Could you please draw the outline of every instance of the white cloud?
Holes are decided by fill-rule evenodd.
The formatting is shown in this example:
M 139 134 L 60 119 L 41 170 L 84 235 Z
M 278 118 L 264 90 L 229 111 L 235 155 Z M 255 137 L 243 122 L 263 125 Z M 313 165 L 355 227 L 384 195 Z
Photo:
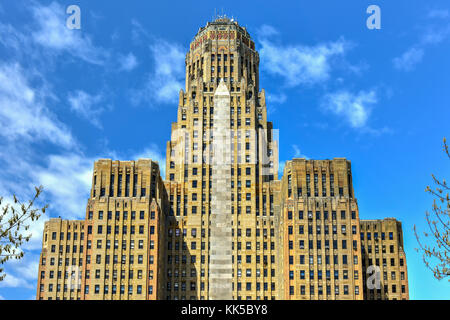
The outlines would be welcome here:
M 20 277 L 18 277 L 10 273 L 6 272 L 6 277 L 2 280 L 4 281 L 0 281 L 0 288 L 3 287 L 10 287 L 14 288 L 21 287 L 30 289 L 34 286 L 24 279 Z M 37 272 L 36 275 L 37 277 Z
M 39 266 L 39 255 L 29 253 L 31 254 L 25 255 L 22 259 L 16 260 L 9 260 L 8 267 L 14 269 L 16 275 L 21 278 L 27 280 L 31 280 L 33 281 L 37 279 L 38 272 Z M 42 240 L 42 233 L 40 236 Z
M 370 116 L 373 105 L 377 103 L 377 96 L 375 90 L 369 91 L 361 91 L 355 94 L 348 91 L 343 91 L 327 94 L 322 101 L 322 107 L 325 112 L 329 112 L 342 117 L 354 128 L 361 128 L 365 127 Z
M 409 71 L 413 70 L 416 65 L 420 62 L 422 61 L 424 55 L 424 51 L 422 48 L 418 48 L 412 47 L 401 55 L 400 57 L 397 57 L 393 59 L 394 67 L 399 70 L 408 71 Z
M 142 151 L 133 155 L 132 158 L 134 160 L 150 158 L 154 161 L 158 161 L 160 170 L 160 175 L 164 180 L 165 178 L 166 163 L 165 156 L 161 152 L 158 146 L 154 144 L 151 144 L 150 146 L 146 148 Z
M 148 39 L 150 39 L 150 35 L 147 31 L 137 19 L 132 19 L 131 21 L 132 29 L 131 34 L 131 38 L 134 44 L 139 45 L 143 43 L 142 37 L 143 38 L 144 37 Z
M 428 11 L 428 19 L 441 19 L 429 23 L 420 34 L 417 43 L 404 52 L 403 54 L 393 59 L 393 65 L 397 70 L 406 71 L 412 71 L 418 63 L 420 63 L 423 59 L 425 54 L 425 50 L 432 45 L 438 45 L 449 37 L 450 33 L 450 26 L 447 19 L 450 15 L 448 10 L 436 9 Z
M 268 94 L 267 97 L 267 101 L 270 103 L 278 104 L 282 104 L 286 102 L 287 98 L 287 96 L 283 93 L 279 93 L 281 94 Z
M 444 22 L 440 22 L 431 24 L 426 27 L 424 32 L 421 34 L 420 39 L 418 46 L 424 47 L 430 45 L 435 45 L 439 44 L 448 38 L 450 34 L 450 24 L 446 21 Z
M 133 103 L 138 104 L 142 102 L 146 102 L 151 104 L 158 103 L 177 103 L 179 91 L 184 87 L 183 81 L 185 66 L 184 60 L 185 58 L 184 49 L 177 44 L 168 42 L 164 40 L 159 39 L 154 41 L 150 48 L 154 62 L 153 66 L 154 70 L 148 75 L 144 87 L 135 91 L 132 98 Z
M 49 6 L 34 5 L 31 10 L 37 25 L 37 31 L 32 33 L 32 38 L 34 42 L 56 53 L 60 53 L 64 52 L 72 55 L 92 64 L 103 64 L 109 54 L 105 49 L 94 46 L 90 37 L 86 36 L 82 29 L 79 30 L 67 28 L 66 23 L 67 16 L 64 7 L 56 2 L 52 2 Z M 83 10 L 80 15 L 83 17 Z
M 9 140 L 18 141 L 47 141 L 65 147 L 74 147 L 75 141 L 67 128 L 55 118 L 45 104 L 46 88 L 33 88 L 25 76 L 25 72 L 19 64 L 0 64 L 0 128 L 1 126 L 0 135 Z
M 119 56 L 120 64 L 120 70 L 126 71 L 130 71 L 136 68 L 138 64 L 138 62 L 136 56 L 132 53 L 130 52 L 128 55 L 124 56 Z
M 51 155 L 46 159 L 47 167 L 43 168 L 38 168 L 31 173 L 34 182 L 44 185 L 46 198 L 50 200 L 49 211 L 60 216 L 65 219 L 77 219 L 84 218 L 87 199 L 89 198 L 93 167 L 95 159 L 88 158 L 81 154 L 71 153 L 59 155 Z
M 264 39 L 265 39 L 272 36 L 279 35 L 279 32 L 273 27 L 269 25 L 262 25 L 257 32 L 258 36 Z
M 283 77 L 287 85 L 292 87 L 302 84 L 313 84 L 323 82 L 329 79 L 332 67 L 331 60 L 337 57 L 342 57 L 350 47 L 349 43 L 342 39 L 337 41 L 320 44 L 313 46 L 296 45 L 294 46 L 284 46 L 271 40 L 271 36 L 278 33 L 273 27 L 265 25 L 261 27 L 258 33 L 258 39 L 261 46 L 260 53 L 262 65 L 269 73 Z
M 445 9 L 433 9 L 428 12 L 428 18 L 439 18 L 444 19 L 449 17 L 449 11 Z
M 13 26 L 0 23 L 0 42 L 3 46 L 14 49 L 18 52 L 20 53 L 28 43 L 28 39 L 26 35 L 16 30 Z
M 298 146 L 299 145 L 294 144 L 293 146 L 292 144 L 292 147 L 294 151 L 294 158 L 304 158 L 309 159 L 309 157 L 307 157 L 307 156 L 303 154 Z
M 87 120 L 96 126 L 101 128 L 101 124 L 99 118 L 100 114 L 106 109 L 97 105 L 104 99 L 102 94 L 95 95 L 91 95 L 82 90 L 78 90 L 72 93 L 69 93 L 68 98 L 69 103 L 72 111 L 73 111 L 83 118 Z

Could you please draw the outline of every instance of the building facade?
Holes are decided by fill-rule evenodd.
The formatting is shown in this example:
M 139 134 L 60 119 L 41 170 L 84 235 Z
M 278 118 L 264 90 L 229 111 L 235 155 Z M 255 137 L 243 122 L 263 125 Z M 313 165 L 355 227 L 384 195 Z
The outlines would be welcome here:
M 367 271 L 363 273 L 364 285 L 364 298 L 368 300 L 390 299 L 391 300 L 409 300 L 408 274 L 407 271 L 406 258 L 403 245 L 403 240 L 402 223 L 392 218 L 387 218 L 382 220 L 361 220 L 361 244 L 362 262 L 363 268 Z M 379 286 L 375 281 L 377 273 L 379 276 Z M 369 271 L 370 266 L 373 266 Z
M 281 199 L 283 258 L 283 291 L 285 299 L 338 299 L 361 300 L 363 296 L 363 283 L 362 272 L 359 215 L 357 202 L 355 198 L 352 184 L 351 163 L 345 159 L 323 160 L 315 160 L 295 159 L 286 163 L 282 180 Z
M 64 259 L 71 251 L 48 252 L 48 245 L 65 248 L 67 239 L 57 234 L 69 234 L 66 225 L 74 222 L 50 220 L 45 227 L 37 299 L 73 299 L 272 299 L 363 299 L 371 296 L 365 285 L 366 250 L 357 202 L 353 188 L 350 162 L 345 159 L 321 160 L 296 159 L 286 162 L 282 179 L 278 179 L 278 133 L 268 121 L 264 90 L 259 88 L 259 55 L 247 30 L 235 21 L 222 17 L 199 29 L 186 56 L 186 80 L 184 90 L 180 90 L 176 123 L 172 123 L 171 137 L 166 146 L 166 181 L 160 177 L 158 164 L 149 160 L 127 161 L 98 160 L 94 166 L 91 195 L 87 205 L 85 220 L 77 222 L 84 232 L 79 260 L 80 284 L 76 296 L 53 290 L 58 283 L 47 275 L 53 270 L 48 264 L 49 255 Z M 407 298 L 407 295 L 373 295 L 380 298 Z M 403 239 L 398 238 L 396 253 L 400 254 Z M 399 289 L 409 290 L 407 285 L 395 282 Z M 406 279 L 406 260 L 403 252 L 402 261 Z M 49 240 L 54 231 L 58 236 Z
M 165 233 L 166 214 L 169 205 L 157 162 L 142 159 L 137 161 L 122 161 L 100 160 L 94 163 L 91 194 L 87 204 L 85 221 L 70 221 L 58 219 L 50 219 L 45 225 L 43 237 L 43 246 L 40 260 L 37 299 L 89 299 L 93 300 L 102 299 L 164 299 L 164 282 L 165 244 L 162 239 Z

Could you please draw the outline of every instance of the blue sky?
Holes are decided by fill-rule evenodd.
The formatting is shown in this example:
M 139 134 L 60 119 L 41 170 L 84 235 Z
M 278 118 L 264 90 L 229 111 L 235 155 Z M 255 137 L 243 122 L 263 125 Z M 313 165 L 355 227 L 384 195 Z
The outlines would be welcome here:
M 450 89 L 450 7 L 448 1 L 287 1 L 264 4 L 260 1 L 195 2 L 179 1 L 73 1 L 0 1 L 0 182 L 0 194 L 8 198 L 13 192 L 23 199 L 31 197 L 33 185 L 44 184 L 45 192 L 41 200 L 50 204 L 48 214 L 32 227 L 33 239 L 26 247 L 24 259 L 6 264 L 7 277 L 0 285 L 0 299 L 33 299 L 36 293 L 37 264 L 40 248 L 43 222 L 50 216 L 71 219 L 84 218 L 93 160 L 104 157 L 125 160 L 148 156 L 164 165 L 165 144 L 170 135 L 170 123 L 176 120 L 178 92 L 184 85 L 184 57 L 193 35 L 218 11 L 234 17 L 249 30 L 261 55 L 260 84 L 266 91 L 269 116 L 280 133 L 280 162 L 303 156 L 313 159 L 345 157 L 352 161 L 354 185 L 362 219 L 395 217 L 402 221 L 409 274 L 410 296 L 414 299 L 450 299 L 449 281 L 437 281 L 423 265 L 421 256 L 413 250 L 417 246 L 413 231 L 413 224 L 425 231 L 425 211 L 432 207 L 432 198 L 424 192 L 434 172 L 441 178 L 450 177 L 450 166 L 442 150 L 442 137 L 450 138 Z M 81 8 L 81 30 L 69 30 L 65 25 L 67 5 L 76 4 Z M 368 30 L 366 9 L 371 3 L 381 7 L 381 30 Z

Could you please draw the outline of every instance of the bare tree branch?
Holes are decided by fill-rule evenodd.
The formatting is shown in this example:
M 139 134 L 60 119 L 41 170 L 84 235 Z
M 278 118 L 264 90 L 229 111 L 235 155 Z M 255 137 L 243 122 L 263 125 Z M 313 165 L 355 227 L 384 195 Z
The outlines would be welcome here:
M 41 186 L 35 188 L 35 195 L 27 204 L 20 202 L 17 197 L 13 195 L 14 204 L 7 204 L 2 208 L 0 210 L 0 265 L 4 264 L 11 259 L 20 259 L 24 256 L 24 252 L 20 248 L 22 244 L 29 241 L 32 235 L 31 233 L 27 234 L 30 226 L 29 222 L 37 221 L 47 208 L 48 204 L 41 208 L 34 208 L 34 204 L 43 191 L 43 187 Z M 4 268 L 0 268 L 0 282 L 5 278 Z M 0 197 L 0 206 L 2 203 L 4 198 Z
M 430 233 L 423 233 L 423 240 L 431 241 L 431 245 L 420 240 L 415 224 L 414 231 L 419 247 L 415 250 L 422 253 L 424 264 L 432 271 L 435 278 L 439 280 L 448 278 L 450 283 L 450 194 L 449 196 L 450 187 L 445 180 L 440 180 L 433 175 L 431 175 L 436 188 L 427 187 L 425 191 L 435 197 L 432 208 L 432 214 L 426 211 L 426 219 Z M 443 142 L 444 146 L 443 149 L 450 160 L 450 153 L 445 137 Z

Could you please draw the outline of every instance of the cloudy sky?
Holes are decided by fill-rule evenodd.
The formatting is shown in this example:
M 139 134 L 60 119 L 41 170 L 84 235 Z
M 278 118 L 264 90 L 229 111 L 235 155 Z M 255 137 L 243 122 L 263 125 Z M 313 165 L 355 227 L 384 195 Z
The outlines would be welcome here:
M 345 156 L 352 161 L 354 184 L 361 217 L 365 219 L 395 217 L 403 222 L 411 296 L 417 299 L 450 298 L 447 281 L 437 282 L 422 263 L 412 229 L 414 225 L 425 232 L 425 211 L 432 206 L 432 198 L 424 192 L 433 172 L 441 177 L 450 177 L 450 166 L 442 151 L 442 138 L 450 135 L 450 89 L 450 7 L 448 1 L 374 1 L 285 1 L 265 6 L 259 1 L 227 1 L 223 4 L 197 0 L 195 5 L 186 1 L 73 1 L 0 1 L 0 194 L 7 199 L 16 194 L 22 199 L 30 199 L 35 185 L 44 185 L 45 191 L 41 201 L 51 204 L 46 216 L 32 226 L 33 241 L 26 245 L 24 259 L 6 264 L 7 277 L 0 284 L 0 299 L 34 299 L 36 291 L 37 267 L 43 223 L 49 216 L 70 219 L 83 219 L 89 191 L 93 160 L 101 158 L 129 160 L 147 156 L 164 164 L 165 144 L 170 135 L 170 123 L 175 121 L 179 89 L 184 87 L 184 57 L 192 37 L 218 11 L 232 16 L 248 29 L 261 55 L 261 87 L 266 90 L 269 117 L 280 132 L 280 164 L 296 156 L 319 160 Z M 66 27 L 66 8 L 73 3 L 81 7 L 81 30 L 71 30 Z M 372 3 L 381 7 L 381 31 L 366 28 L 367 8 Z

